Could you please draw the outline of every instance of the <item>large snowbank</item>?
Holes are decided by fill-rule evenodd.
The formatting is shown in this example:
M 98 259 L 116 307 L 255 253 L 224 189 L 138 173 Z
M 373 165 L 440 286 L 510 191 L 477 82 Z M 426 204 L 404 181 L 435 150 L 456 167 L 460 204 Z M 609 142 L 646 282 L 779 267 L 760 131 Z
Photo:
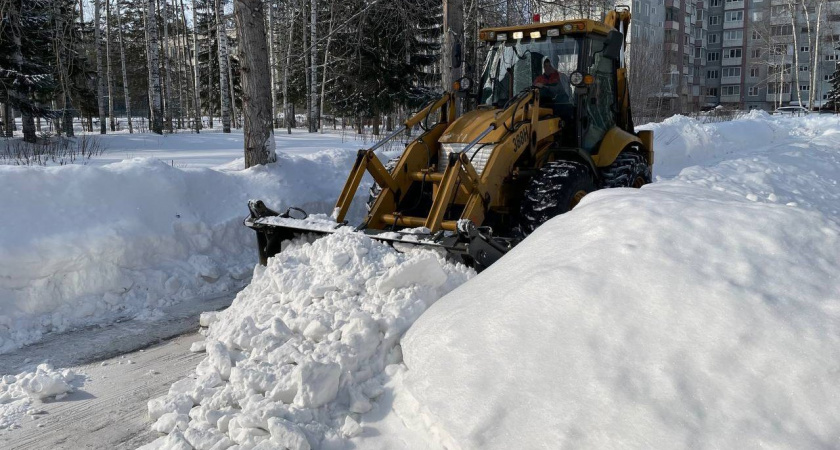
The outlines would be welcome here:
M 678 175 L 682 169 L 697 165 L 708 165 L 740 155 L 758 150 L 765 150 L 773 145 L 783 144 L 791 140 L 806 141 L 811 138 L 822 135 L 826 128 L 837 124 L 837 117 L 822 115 L 814 115 L 796 118 L 781 116 L 772 116 L 761 110 L 754 110 L 742 118 L 732 121 L 705 124 L 686 116 L 676 115 L 659 123 L 647 124 L 636 128 L 654 130 L 656 158 L 653 175 L 668 178 Z
M 573 212 L 550 221 L 490 269 L 440 300 L 416 322 L 402 341 L 405 364 L 391 382 L 405 399 L 396 413 L 422 426 L 448 448 L 822 448 L 836 446 L 840 428 L 840 213 L 840 122 L 835 118 L 779 119 L 757 113 L 741 121 L 704 126 L 682 117 L 655 126 L 666 143 L 658 148 L 657 158 L 663 165 L 700 158 L 728 158 L 719 164 L 684 168 L 676 178 L 634 190 L 605 190 L 587 196 Z M 756 132 L 761 128 L 786 131 L 772 137 Z M 716 136 L 712 145 L 703 136 Z
M 342 438 L 360 434 L 359 416 L 370 411 L 383 390 L 380 376 L 386 365 L 402 361 L 398 339 L 431 303 L 475 274 L 471 269 L 451 263 L 434 251 L 407 248 L 404 253 L 355 233 L 338 233 L 310 243 L 299 241 L 256 270 L 251 284 L 238 295 L 231 307 L 222 312 L 203 315 L 202 320 L 209 328 L 204 346 L 208 355 L 193 375 L 174 384 L 167 395 L 148 402 L 153 429 L 169 434 L 143 448 L 177 448 L 187 443 L 195 448 L 226 448 L 236 444 L 242 447 L 307 449 L 340 445 Z
M 242 170 L 242 159 L 214 169 L 179 168 L 152 158 L 132 159 L 102 166 L 26 167 L 0 166 L 0 341 L 0 353 L 40 339 L 43 333 L 130 316 L 175 302 L 238 289 L 248 280 L 257 257 L 253 233 L 242 225 L 250 198 L 260 198 L 273 207 L 300 206 L 311 212 L 330 212 L 353 161 L 355 153 L 338 148 L 296 157 L 279 152 L 279 163 Z

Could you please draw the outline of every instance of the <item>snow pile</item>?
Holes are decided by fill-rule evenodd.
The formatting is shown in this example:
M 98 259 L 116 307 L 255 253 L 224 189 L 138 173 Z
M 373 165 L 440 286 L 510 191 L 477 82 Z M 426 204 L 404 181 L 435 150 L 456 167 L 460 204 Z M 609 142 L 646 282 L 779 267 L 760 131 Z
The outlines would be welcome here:
M 840 433 L 840 246 L 840 144 L 840 123 L 834 118 L 783 120 L 757 115 L 730 124 L 702 125 L 738 151 L 720 164 L 683 169 L 678 177 L 635 190 L 617 189 L 590 193 L 572 213 L 553 219 L 489 269 L 440 300 L 417 321 L 402 340 L 405 363 L 389 382 L 402 398 L 396 413 L 450 448 L 747 448 L 834 448 Z M 753 125 L 791 129 L 785 140 L 750 134 Z M 666 148 L 657 152 L 660 162 L 686 154 L 669 155 Z M 682 151 L 692 144 L 691 139 L 679 134 Z M 694 127 L 687 119 L 677 118 L 670 123 Z M 724 136 L 741 125 L 744 135 Z M 749 139 L 765 147 L 743 145 Z
M 183 300 L 201 298 L 240 288 L 250 276 L 257 257 L 253 232 L 242 225 L 249 199 L 262 198 L 270 207 L 279 209 L 294 205 L 312 212 L 330 213 L 356 155 L 345 150 L 328 150 L 304 156 L 279 155 L 279 163 L 242 170 L 241 161 L 216 169 L 180 169 L 154 159 L 136 159 L 100 166 L 28 167 L 0 166 L 0 275 L 0 353 L 39 340 L 43 333 L 130 317 Z M 358 219 L 365 203 L 358 200 L 352 219 Z
M 22 418 L 27 415 L 35 415 L 39 413 L 33 406 L 33 401 L 43 401 L 51 397 L 59 399 L 75 389 L 72 384 L 79 377 L 70 369 L 56 370 L 49 364 L 39 364 L 34 371 L 24 372 L 17 375 L 7 375 L 0 378 L 0 430 L 17 428 Z
M 654 174 L 661 177 L 673 177 L 686 167 L 709 164 L 737 155 L 759 150 L 775 144 L 783 144 L 791 140 L 805 140 L 821 135 L 827 130 L 836 129 L 837 121 L 835 117 L 823 115 L 814 115 L 801 117 L 779 116 L 772 116 L 763 111 L 753 110 L 746 116 L 733 121 L 705 124 L 688 117 L 677 115 L 658 123 L 644 125 L 636 128 L 653 130 L 655 155 Z
M 223 312 L 202 314 L 201 325 L 209 325 L 206 342 L 192 350 L 206 349 L 207 356 L 192 376 L 173 384 L 167 395 L 149 401 L 149 416 L 156 431 L 170 433 L 143 448 L 151 449 L 184 447 L 223 449 L 236 444 L 243 448 L 320 448 L 360 433 L 359 417 L 373 408 L 372 402 L 382 393 L 381 373 L 387 365 L 403 361 L 398 339 L 429 305 L 475 274 L 471 269 L 448 262 L 435 251 L 408 248 L 404 253 L 356 233 L 339 232 L 309 243 L 297 241 L 256 271 L 250 285 L 238 295 L 232 306 Z

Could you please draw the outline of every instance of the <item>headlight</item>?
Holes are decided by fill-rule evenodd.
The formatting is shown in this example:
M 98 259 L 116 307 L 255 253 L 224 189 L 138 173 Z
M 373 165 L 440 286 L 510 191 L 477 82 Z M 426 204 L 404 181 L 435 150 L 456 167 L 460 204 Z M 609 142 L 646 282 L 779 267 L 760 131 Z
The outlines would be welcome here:
M 582 73 L 575 71 L 570 76 L 570 81 L 572 85 L 578 86 L 582 84 L 584 79 L 584 77 Z

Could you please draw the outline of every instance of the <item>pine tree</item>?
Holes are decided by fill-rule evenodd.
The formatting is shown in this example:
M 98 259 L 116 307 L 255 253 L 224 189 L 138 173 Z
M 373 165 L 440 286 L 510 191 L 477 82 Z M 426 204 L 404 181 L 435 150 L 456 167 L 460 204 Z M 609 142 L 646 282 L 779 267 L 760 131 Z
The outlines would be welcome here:
M 828 100 L 826 108 L 835 110 L 835 112 L 840 111 L 840 63 L 835 64 L 835 70 L 830 79 L 832 87 L 828 94 Z M 840 46 L 836 49 L 840 52 Z

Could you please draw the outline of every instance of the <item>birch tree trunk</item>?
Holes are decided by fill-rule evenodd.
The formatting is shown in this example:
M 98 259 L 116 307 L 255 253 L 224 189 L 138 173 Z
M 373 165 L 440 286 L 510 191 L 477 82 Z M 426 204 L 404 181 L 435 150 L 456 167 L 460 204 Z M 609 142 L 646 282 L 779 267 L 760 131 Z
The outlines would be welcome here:
M 284 119 L 288 134 L 291 134 L 292 118 L 290 114 L 288 98 L 289 69 L 291 62 L 291 55 L 293 42 L 294 22 L 294 14 L 295 6 L 293 1 L 290 9 L 289 7 L 289 21 L 288 28 L 289 32 L 287 40 L 283 79 L 283 103 Z
M 129 132 L 129 134 L 133 133 L 133 126 L 130 103 L 131 105 L 130 98 L 126 65 L 121 18 L 122 13 L 120 7 L 119 0 L 117 0 L 117 16 L 118 34 L 120 53 L 122 72 L 122 80 L 124 95 L 124 100 Z
M 105 97 L 107 90 L 103 67 L 103 52 L 101 34 L 101 4 L 102 0 L 95 0 L 94 36 L 96 59 L 97 84 L 98 109 L 100 124 L 100 134 L 106 134 L 106 114 Z
M 333 0 L 330 5 L 330 9 L 329 30 L 324 52 L 323 72 L 321 85 L 319 113 L 319 119 L 323 114 L 325 103 L 325 90 L 327 82 L 328 64 L 329 52 L 332 36 L 334 29 L 334 8 L 335 4 Z M 323 125 L 319 121 L 319 125 L 322 133 L 326 131 Z M 333 120 L 335 120 L 334 116 Z
M 194 129 L 196 133 L 200 133 L 202 126 L 201 117 L 202 117 L 199 97 L 200 87 L 200 76 L 198 60 L 198 56 L 199 50 L 197 38 L 197 28 L 195 0 L 192 0 L 193 39 L 194 55 L 189 46 L 189 41 L 185 36 L 188 65 L 189 64 L 193 72 L 193 106 L 195 117 Z M 182 18 L 186 27 L 186 19 L 183 4 L 183 0 L 181 0 Z
M 169 21 L 167 4 L 167 0 L 160 0 L 162 4 L 159 4 L 163 25 L 164 40 L 161 44 L 163 56 L 164 80 L 163 78 L 164 88 L 163 104 L 164 110 L 164 125 L 166 130 L 171 133 L 173 130 L 173 124 L 172 101 L 173 97 L 172 90 L 171 70 L 170 59 L 170 43 L 168 30 Z
M 163 121 L 161 99 L 160 66 L 158 40 L 158 33 L 156 19 L 156 13 L 155 0 L 148 0 L 146 17 L 148 40 L 148 65 L 150 92 L 151 125 L 150 127 L 151 131 L 157 134 L 163 134 Z
M 111 20 L 110 13 L 111 9 L 110 4 L 110 0 L 105 0 L 106 14 L 106 64 L 108 97 L 108 109 L 109 125 L 112 132 L 116 131 L 116 127 L 114 115 L 114 90 L 115 92 L 113 77 L 111 55 L 111 50 L 110 46 L 111 42 Z
M 797 98 L 800 106 L 802 106 L 802 102 L 801 93 L 799 88 L 800 84 L 799 71 L 799 49 L 797 41 L 797 37 L 798 33 L 796 21 L 797 14 L 796 13 L 796 6 L 792 0 L 788 0 L 788 5 L 791 15 L 791 21 L 793 40 L 793 69 L 794 74 Z M 784 61 L 782 67 L 784 69 Z
M 819 49 L 821 25 L 822 20 L 821 19 L 822 15 L 821 12 L 825 1 L 820 1 L 817 8 L 816 27 L 815 35 L 813 41 L 814 41 L 814 45 L 812 49 L 813 60 L 811 72 L 811 82 L 809 92 L 809 109 L 813 109 L 815 106 L 815 96 L 818 78 L 819 66 L 820 63 L 819 58 Z
M 310 0 L 311 9 L 310 18 L 310 75 L 309 108 L 309 132 L 317 132 L 318 128 L 318 111 L 317 66 L 317 0 Z
M 224 22 L 223 9 L 221 0 L 215 0 L 216 10 L 217 37 L 220 81 L 221 119 L 224 133 L 230 133 L 231 131 L 229 70 L 227 41 Z
M 243 123 L 245 168 L 276 161 L 273 132 L 273 115 L 271 99 L 271 83 L 263 4 L 263 0 L 234 0 L 234 12 L 239 40 L 239 54 L 242 95 L 242 113 Z
M 276 71 L 275 41 L 274 36 L 275 25 L 274 16 L 274 0 L 268 0 L 267 2 L 268 16 L 268 29 L 267 36 L 268 40 L 269 56 L 271 96 L 273 119 L 273 128 L 277 127 L 276 118 L 277 111 L 276 100 L 277 95 L 276 84 L 277 80 Z

